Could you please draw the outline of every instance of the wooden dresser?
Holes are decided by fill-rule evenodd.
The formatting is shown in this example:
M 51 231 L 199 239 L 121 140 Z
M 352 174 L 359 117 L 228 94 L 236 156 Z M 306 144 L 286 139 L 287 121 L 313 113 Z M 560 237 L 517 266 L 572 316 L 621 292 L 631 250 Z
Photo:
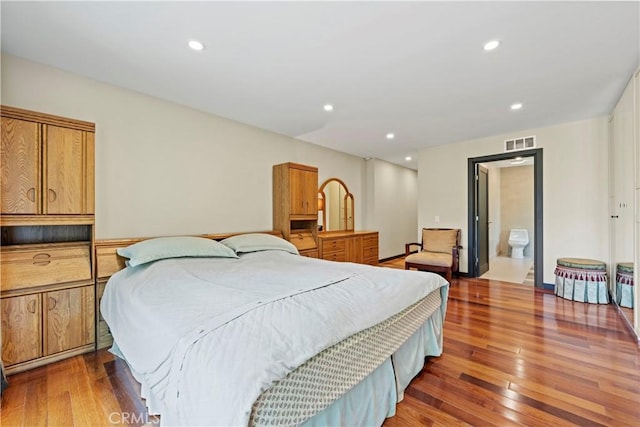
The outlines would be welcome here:
M 0 196 L 1 255 L 0 272 L 2 279 L 0 287 L 0 299 L 2 323 L 2 359 L 8 373 L 13 373 L 93 350 L 95 346 L 95 290 L 92 258 L 94 229 L 94 143 L 95 125 L 91 123 L 9 107 L 1 106 L 0 110 L 2 122 Z
M 378 264 L 378 231 L 336 231 L 334 232 L 322 232 L 318 233 L 319 250 L 319 257 L 323 259 L 335 261 L 360 263 L 374 265 Z

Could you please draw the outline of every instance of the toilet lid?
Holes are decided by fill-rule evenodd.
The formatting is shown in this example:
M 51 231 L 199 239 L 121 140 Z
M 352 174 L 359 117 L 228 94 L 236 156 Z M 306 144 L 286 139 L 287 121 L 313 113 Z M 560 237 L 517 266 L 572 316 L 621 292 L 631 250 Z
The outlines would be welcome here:
M 587 270 L 602 271 L 606 271 L 606 264 L 601 261 L 591 259 L 575 258 L 557 258 L 557 265 L 567 267 Z

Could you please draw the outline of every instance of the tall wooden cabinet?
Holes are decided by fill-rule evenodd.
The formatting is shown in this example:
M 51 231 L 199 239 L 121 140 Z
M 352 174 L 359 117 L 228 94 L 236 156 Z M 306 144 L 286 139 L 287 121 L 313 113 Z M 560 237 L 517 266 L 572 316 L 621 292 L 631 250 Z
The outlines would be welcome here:
M 284 237 L 296 246 L 302 255 L 318 258 L 317 236 L 318 220 L 318 212 L 317 208 L 318 200 L 318 171 L 316 167 L 293 163 L 286 163 L 273 166 L 273 228 L 282 231 Z
M 2 129 L 1 138 L 0 210 L 1 244 L 0 273 L 2 277 L 0 288 L 2 359 L 9 374 L 95 349 L 95 291 L 92 252 L 94 244 L 94 143 L 95 125 L 91 123 L 9 107 L 1 106 L 0 111 Z

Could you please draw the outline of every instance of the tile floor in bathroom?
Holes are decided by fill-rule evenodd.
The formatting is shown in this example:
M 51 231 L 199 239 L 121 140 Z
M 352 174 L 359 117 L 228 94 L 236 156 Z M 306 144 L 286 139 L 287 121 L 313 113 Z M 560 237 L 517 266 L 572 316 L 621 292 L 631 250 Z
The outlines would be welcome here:
M 513 259 L 509 257 L 499 256 L 489 259 L 489 270 L 479 278 L 497 280 L 514 283 L 522 284 L 533 285 L 533 281 L 527 276 L 532 276 L 529 271 L 532 270 L 533 262 L 533 258 Z

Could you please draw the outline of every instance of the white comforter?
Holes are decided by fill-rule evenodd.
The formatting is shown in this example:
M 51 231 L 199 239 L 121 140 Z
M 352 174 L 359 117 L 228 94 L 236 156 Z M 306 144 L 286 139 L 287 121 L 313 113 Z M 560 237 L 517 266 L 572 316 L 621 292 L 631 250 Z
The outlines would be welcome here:
M 359 331 L 379 323 L 447 283 L 442 277 L 433 274 L 325 261 L 302 257 L 281 251 L 262 251 L 243 255 L 238 259 L 186 258 L 165 260 L 117 272 L 108 282 L 101 304 L 101 310 L 119 348 L 140 382 L 151 412 L 161 414 L 162 425 L 247 425 L 253 403 L 261 393 L 318 352 Z

